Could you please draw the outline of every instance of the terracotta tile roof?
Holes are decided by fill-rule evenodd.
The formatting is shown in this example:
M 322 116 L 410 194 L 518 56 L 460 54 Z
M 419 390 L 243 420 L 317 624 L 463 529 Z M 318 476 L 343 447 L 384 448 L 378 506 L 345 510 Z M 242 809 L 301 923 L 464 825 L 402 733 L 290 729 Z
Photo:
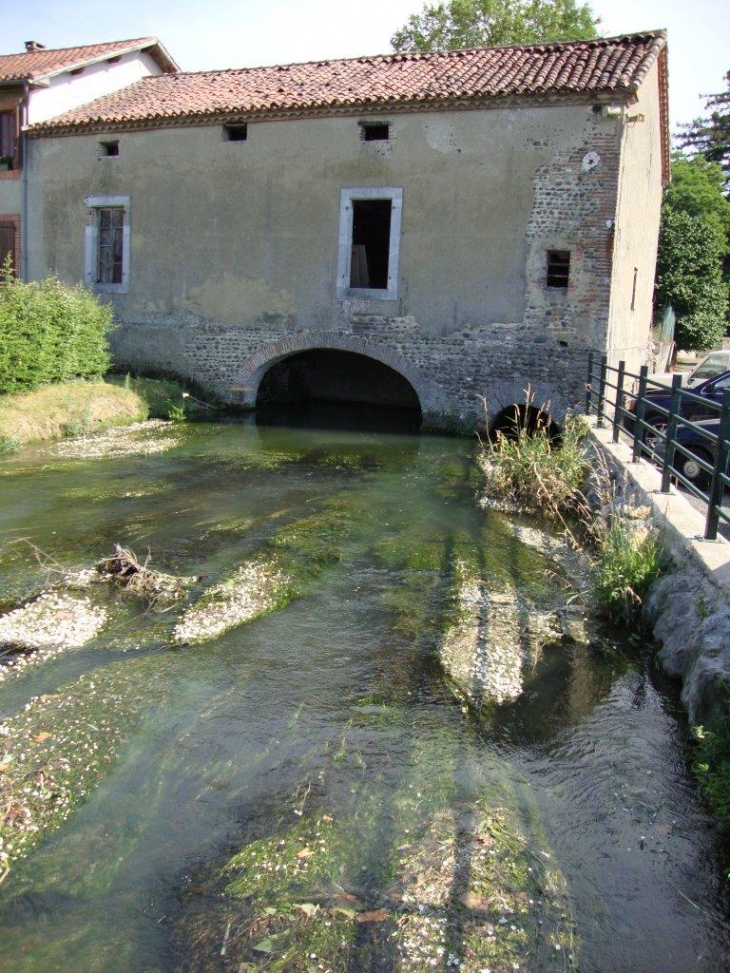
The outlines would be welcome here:
M 99 99 L 31 129 L 34 134 L 75 131 L 92 128 L 181 124 L 208 116 L 281 117 L 304 114 L 393 109 L 422 105 L 448 106 L 509 96 L 625 95 L 639 86 L 667 43 L 664 30 L 614 38 L 421 54 L 398 54 L 247 69 L 174 74 L 145 78 L 125 89 Z
M 407 107 L 422 104 L 447 105 L 511 96 L 568 95 L 625 95 L 639 86 L 667 43 L 664 30 L 630 36 L 517 47 L 497 47 L 429 54 L 397 54 L 236 70 L 173 74 L 144 78 L 134 84 L 34 127 L 37 133 L 111 126 L 162 124 L 219 115 L 254 116 L 288 116 L 308 113 Z
M 63 71 L 72 70 L 90 63 L 137 50 L 147 49 L 158 61 L 163 70 L 176 71 L 176 65 L 155 37 L 143 38 L 62 49 L 41 49 L 15 54 L 0 55 L 0 82 L 17 81 L 38 81 Z

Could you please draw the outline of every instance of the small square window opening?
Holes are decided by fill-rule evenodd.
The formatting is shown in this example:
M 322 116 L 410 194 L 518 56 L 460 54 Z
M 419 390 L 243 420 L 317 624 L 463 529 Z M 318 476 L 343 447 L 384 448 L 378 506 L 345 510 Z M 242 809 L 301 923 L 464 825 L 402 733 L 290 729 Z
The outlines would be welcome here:
M 546 286 L 552 288 L 567 289 L 569 283 L 570 267 L 570 251 L 547 250 L 547 263 Z
M 102 157 L 115 157 L 119 156 L 119 141 L 110 141 L 108 142 L 103 142 L 99 143 L 99 155 Z
M 247 141 L 247 124 L 233 124 L 224 126 L 224 140 L 234 142 Z
M 390 127 L 389 123 L 379 123 L 360 123 L 361 131 L 361 137 L 363 141 L 384 141 L 389 140 L 389 133 Z

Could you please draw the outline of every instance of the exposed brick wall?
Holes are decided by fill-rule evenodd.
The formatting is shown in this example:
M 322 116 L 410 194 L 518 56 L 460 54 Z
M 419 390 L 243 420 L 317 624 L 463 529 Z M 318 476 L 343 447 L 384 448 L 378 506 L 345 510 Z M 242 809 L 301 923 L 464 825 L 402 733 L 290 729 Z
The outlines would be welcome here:
M 620 154 L 620 141 L 616 134 L 596 131 L 589 141 L 566 157 L 558 157 L 539 171 L 534 186 L 535 200 L 527 232 L 528 246 L 528 283 L 525 322 L 544 334 L 555 338 L 560 347 L 580 346 L 601 348 L 605 346 L 610 296 L 613 239 Z M 569 287 L 565 291 L 545 287 L 546 253 L 548 249 L 568 250 L 571 255 Z

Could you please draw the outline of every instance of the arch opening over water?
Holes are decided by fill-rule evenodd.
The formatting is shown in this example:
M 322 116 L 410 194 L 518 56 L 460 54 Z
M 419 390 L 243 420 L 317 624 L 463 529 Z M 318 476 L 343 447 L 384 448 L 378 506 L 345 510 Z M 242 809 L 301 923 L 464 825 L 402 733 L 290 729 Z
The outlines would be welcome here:
M 549 412 L 528 403 L 515 403 L 504 408 L 497 414 L 487 430 L 489 438 L 496 439 L 499 435 L 510 440 L 518 439 L 521 433 L 526 433 L 530 436 L 545 432 L 551 440 L 557 443 L 560 441 L 560 427 Z
M 375 359 L 359 353 L 329 348 L 317 348 L 294 353 L 275 362 L 261 378 L 256 399 L 256 411 L 259 421 L 320 421 L 330 425 L 359 425 L 416 430 L 421 426 L 422 415 L 419 397 L 410 382 L 395 369 Z

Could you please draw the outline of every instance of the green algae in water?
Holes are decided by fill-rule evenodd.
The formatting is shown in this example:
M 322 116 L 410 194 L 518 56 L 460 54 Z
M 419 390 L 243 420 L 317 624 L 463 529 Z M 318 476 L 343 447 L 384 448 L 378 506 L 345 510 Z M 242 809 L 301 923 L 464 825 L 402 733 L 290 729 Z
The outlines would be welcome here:
M 159 679 L 164 666 L 160 658 L 148 657 L 112 664 L 50 694 L 40 696 L 31 701 L 22 712 L 0 724 L 0 741 L 3 747 L 0 798 L 4 813 L 0 822 L 1 858 L 7 870 L 49 834 L 57 830 L 108 773 L 147 709 L 162 702 L 172 686 L 170 679 Z
M 334 499 L 325 505 L 323 511 L 278 528 L 263 551 L 244 565 L 232 576 L 207 591 L 193 604 L 176 625 L 172 638 L 179 643 L 197 643 L 210 640 L 235 627 L 263 616 L 282 607 L 302 594 L 310 582 L 328 566 L 340 559 L 344 543 L 350 534 L 355 516 L 353 504 L 344 499 Z
M 309 973 L 325 969 L 384 968 L 397 959 L 399 970 L 448 969 L 448 956 L 458 957 L 462 969 L 477 973 L 487 964 L 499 972 L 526 967 L 539 956 L 542 971 L 572 969 L 572 922 L 566 907 L 565 888 L 559 873 L 548 875 L 549 853 L 538 838 L 530 842 L 522 835 L 525 819 L 512 785 L 496 763 L 490 785 L 491 802 L 461 798 L 453 774 L 443 774 L 443 735 L 434 732 L 423 736 L 409 772 L 391 796 L 361 771 L 348 777 L 354 786 L 349 810 L 294 811 L 295 818 L 283 818 L 272 835 L 251 842 L 230 858 L 205 894 L 205 905 L 192 895 L 178 931 L 184 969 L 198 973 L 236 967 Z M 217 946 L 223 941 L 232 966 L 218 965 Z M 374 838 L 384 814 L 391 825 Z M 440 754 L 440 774 L 434 774 L 433 761 Z M 337 754 L 331 755 L 331 772 L 338 770 Z M 344 741 L 344 753 L 355 747 L 354 740 Z
M 518 547 L 495 516 L 475 513 L 457 462 L 442 478 L 454 489 L 434 490 L 432 470 L 464 444 L 423 440 L 405 461 L 385 463 L 380 470 L 329 467 L 313 458 L 285 464 L 268 477 L 230 462 L 226 477 L 208 466 L 215 451 L 200 428 L 163 459 L 73 465 L 55 471 L 40 504 L 17 515 L 42 524 L 43 503 L 52 512 L 44 529 L 63 531 L 61 560 L 83 565 L 105 551 L 107 537 L 127 543 L 134 530 L 175 573 L 229 577 L 250 557 L 281 558 L 282 569 L 293 563 L 304 598 L 284 611 L 183 652 L 155 652 L 162 671 L 149 675 L 149 700 L 119 735 L 117 754 L 60 828 L 41 837 L 31 855 L 16 863 L 3 886 L 1 959 L 16 973 L 46 970 L 116 973 L 259 970 L 438 970 L 449 973 L 451 956 L 471 970 L 570 971 L 571 918 L 566 887 L 520 773 L 521 762 L 494 745 L 493 727 L 523 712 L 515 705 L 476 715 L 451 701 L 431 657 L 433 647 L 457 613 L 452 584 L 459 555 L 476 570 L 515 586 L 523 572 L 537 591 L 551 589 L 543 576 L 544 559 Z M 148 469 L 168 470 L 171 488 L 138 517 L 146 501 L 93 503 L 86 525 L 77 509 L 65 523 L 66 497 L 57 501 L 65 474 L 97 476 L 105 465 L 121 483 L 147 476 Z M 294 836 L 305 839 L 313 882 L 269 883 L 260 899 L 254 883 L 234 894 L 227 886 L 244 878 L 246 848 L 260 861 Z M 126 641 L 145 646 L 168 643 L 178 613 L 143 617 L 98 644 L 122 652 Z M 318 541 L 317 521 L 333 488 L 347 509 L 345 533 Z M 566 701 L 590 659 L 570 657 L 548 694 Z M 526 699 L 527 722 L 537 712 L 545 742 L 566 722 Z M 222 432 L 219 441 L 252 448 L 249 429 Z M 287 545 L 286 531 L 312 516 L 314 520 Z M 241 869 L 224 873 L 225 863 L 240 855 Z M 197 448 L 206 458 L 197 470 L 190 458 Z M 317 834 L 329 842 L 329 853 L 317 851 Z M 544 919 L 533 940 L 532 922 Z M 214 530 L 219 516 L 229 529 Z

